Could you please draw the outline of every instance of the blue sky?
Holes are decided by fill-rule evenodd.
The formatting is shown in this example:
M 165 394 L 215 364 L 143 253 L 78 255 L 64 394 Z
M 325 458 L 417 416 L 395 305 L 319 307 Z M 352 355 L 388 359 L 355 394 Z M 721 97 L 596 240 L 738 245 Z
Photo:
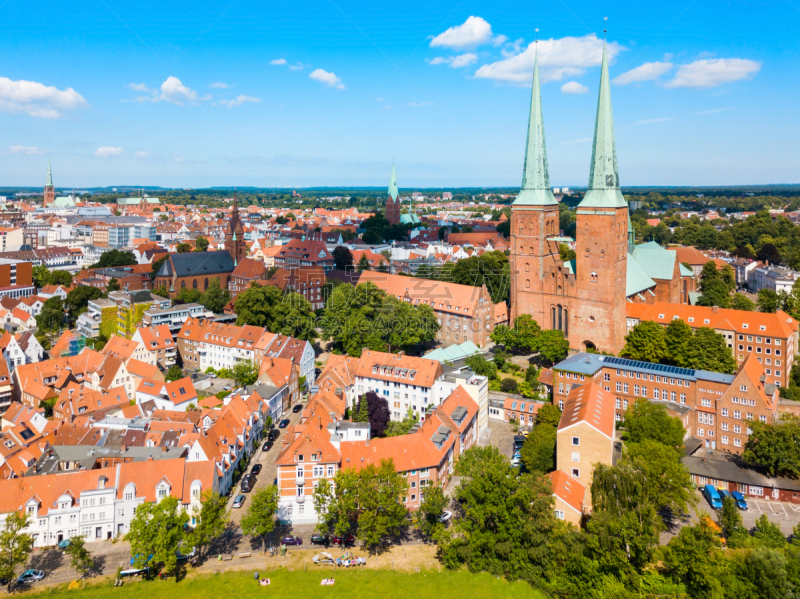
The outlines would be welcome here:
M 748 1 L 613 2 L 507 2 L 469 1 L 376 3 L 334 0 L 274 4 L 249 0 L 166 2 L 105 0 L 62 2 L 0 1 L 0 185 L 42 185 L 49 155 L 58 188 L 135 184 L 174 187 L 238 186 L 387 185 L 392 159 L 396 160 L 399 186 L 519 186 L 521 178 L 535 33 L 538 29 L 544 112 L 552 185 L 587 184 L 604 23 L 607 16 L 619 174 L 623 185 L 686 185 L 800 183 L 800 77 L 800 0 Z

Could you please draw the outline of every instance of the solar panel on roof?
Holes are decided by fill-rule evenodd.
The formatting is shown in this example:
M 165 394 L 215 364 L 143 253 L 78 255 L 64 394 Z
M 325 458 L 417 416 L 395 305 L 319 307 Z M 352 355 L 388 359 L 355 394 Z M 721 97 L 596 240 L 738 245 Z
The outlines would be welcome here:
M 628 367 L 632 367 L 657 372 L 665 372 L 685 376 L 695 376 L 695 370 L 691 369 L 665 365 L 614 357 L 604 357 L 604 364 L 617 365 Z

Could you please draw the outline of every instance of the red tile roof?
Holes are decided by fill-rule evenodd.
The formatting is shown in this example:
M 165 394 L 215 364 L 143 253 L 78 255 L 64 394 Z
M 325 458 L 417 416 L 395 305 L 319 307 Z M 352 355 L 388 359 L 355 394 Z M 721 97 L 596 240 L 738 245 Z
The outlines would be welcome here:
M 559 422 L 558 431 L 564 430 L 578 423 L 585 422 L 609 438 L 613 439 L 615 427 L 615 399 L 609 392 L 605 392 L 599 384 L 592 382 L 574 388 L 570 392 L 565 402 L 563 411 Z

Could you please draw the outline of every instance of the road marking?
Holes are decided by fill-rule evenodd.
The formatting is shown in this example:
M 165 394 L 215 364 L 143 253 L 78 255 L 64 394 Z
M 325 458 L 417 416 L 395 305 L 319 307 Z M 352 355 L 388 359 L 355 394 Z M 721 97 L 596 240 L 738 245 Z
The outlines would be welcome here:
M 753 506 L 758 509 L 759 513 L 763 513 L 763 511 L 761 508 L 761 507 L 757 500 L 756 502 L 754 499 L 753 503 Z
M 784 515 L 788 518 L 789 516 L 788 512 L 787 512 L 783 503 L 781 502 L 777 505 L 781 505 L 780 506 L 783 511 Z
M 789 504 L 790 507 L 795 513 L 800 512 L 800 505 L 793 504 Z

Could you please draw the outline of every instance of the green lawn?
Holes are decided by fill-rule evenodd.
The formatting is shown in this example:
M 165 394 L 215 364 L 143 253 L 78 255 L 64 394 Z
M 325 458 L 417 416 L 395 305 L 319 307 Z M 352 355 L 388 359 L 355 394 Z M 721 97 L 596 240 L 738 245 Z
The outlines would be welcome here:
M 486 574 L 471 574 L 465 571 L 455 572 L 437 572 L 403 573 L 391 570 L 339 570 L 334 573 L 330 570 L 287 571 L 283 569 L 260 573 L 270 578 L 271 586 L 261 587 L 254 581 L 253 572 L 231 572 L 218 575 L 195 576 L 176 584 L 174 579 L 130 582 L 119 588 L 112 588 L 110 581 L 69 592 L 65 585 L 50 592 L 41 593 L 42 597 L 61 597 L 73 599 L 104 599 L 109 596 L 118 599 L 151 599 L 155 598 L 206 599 L 212 598 L 241 599 L 259 596 L 268 598 L 305 599 L 344 597 L 348 599 L 384 598 L 402 595 L 410 599 L 443 599 L 447 597 L 491 599 L 546 599 L 544 595 L 523 582 L 510 583 Z M 335 586 L 320 586 L 321 579 L 330 576 L 335 578 Z

